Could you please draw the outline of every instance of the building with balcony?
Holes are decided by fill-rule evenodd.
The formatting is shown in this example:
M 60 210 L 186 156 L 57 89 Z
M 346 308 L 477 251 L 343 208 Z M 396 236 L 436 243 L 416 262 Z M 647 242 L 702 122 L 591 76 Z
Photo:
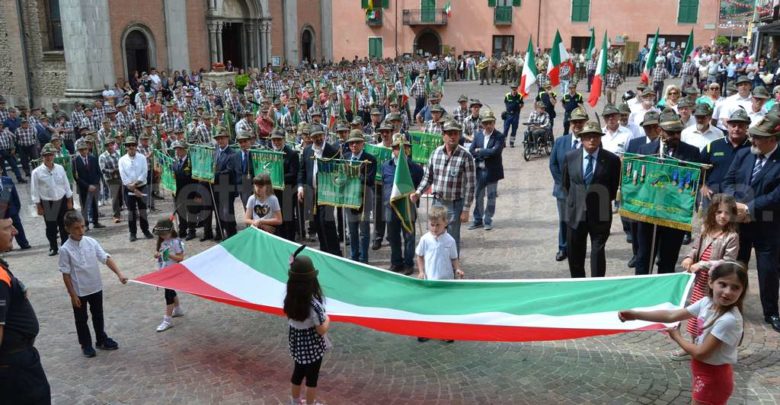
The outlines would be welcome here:
M 642 47 L 659 29 L 660 37 L 664 42 L 678 45 L 686 41 L 689 33 L 693 29 L 697 44 L 709 44 L 715 39 L 718 25 L 719 0 L 657 0 L 653 2 L 601 0 L 374 0 L 374 10 L 379 17 L 369 20 L 364 19 L 369 0 L 361 0 L 359 7 L 355 0 L 332 0 L 335 18 L 332 26 L 335 59 L 369 56 L 386 58 L 407 54 L 428 54 L 432 55 L 474 53 L 494 55 L 525 51 L 530 37 L 539 48 L 549 48 L 558 29 L 566 46 L 577 51 L 587 47 L 591 28 L 595 29 L 599 43 L 605 29 L 613 45 L 620 46 L 631 44 Z M 445 9 L 448 3 L 452 6 L 449 15 Z M 355 23 L 363 19 L 366 23 Z

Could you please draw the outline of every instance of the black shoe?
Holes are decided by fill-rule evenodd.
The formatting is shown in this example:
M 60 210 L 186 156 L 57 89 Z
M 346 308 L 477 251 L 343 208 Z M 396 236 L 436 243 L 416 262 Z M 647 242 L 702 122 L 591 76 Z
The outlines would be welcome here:
M 627 264 L 628 267 L 631 268 L 635 268 L 636 264 L 636 256 L 632 256 L 632 257 Z
M 413 274 L 415 270 L 414 266 L 407 266 L 405 269 L 404 274 L 408 276 L 412 275 Z
M 203 237 L 199 239 L 200 242 L 204 242 L 213 239 L 213 236 L 211 235 L 204 235 Z
M 691 238 L 690 234 L 685 234 L 682 243 L 684 245 L 689 245 L 691 242 Z
M 20 246 L 20 250 L 26 250 L 31 249 L 32 246 L 28 244 L 27 244 L 23 246 Z
M 558 262 L 562 261 L 567 259 L 567 253 L 564 251 L 558 251 L 555 257 L 555 260 Z
M 388 269 L 391 271 L 397 273 L 401 273 L 406 271 L 405 267 L 401 265 L 390 265 L 392 266 Z
M 28 182 L 24 179 L 20 179 L 16 181 L 18 182 L 16 183 L 21 184 L 27 184 Z
M 103 342 L 95 344 L 97 348 L 103 350 L 117 350 L 119 347 L 118 343 L 114 341 L 114 340 L 110 338 L 105 338 L 107 339 Z
M 137 240 L 137 236 L 135 235 L 130 235 L 129 237 L 129 241 L 131 242 L 135 242 Z
M 92 358 L 96 356 L 96 352 L 94 348 L 92 346 L 88 346 L 82 348 L 83 355 L 88 358 Z
M 99 223 L 95 223 L 93 226 L 94 229 L 101 229 L 107 227 L 104 225 Z
M 455 340 L 450 339 L 448 340 L 443 340 L 445 343 L 450 344 L 455 342 Z
M 379 250 L 381 247 L 381 240 L 374 240 L 371 247 L 372 250 Z
M 153 239 L 154 237 L 154 235 L 150 232 L 147 230 L 148 231 L 144 231 L 143 234 L 146 239 Z
M 633 242 L 633 238 L 631 233 L 627 233 L 629 234 L 626 234 L 626 242 L 630 244 Z
M 157 200 L 164 200 L 164 198 L 158 194 L 153 194 L 153 198 Z
M 515 144 L 514 143 L 510 143 L 510 148 L 514 148 L 515 146 Z
M 185 236 L 185 241 L 189 241 L 194 239 L 196 238 L 196 234 L 194 232 L 192 233 L 188 233 L 186 237 Z
M 419 337 L 418 336 L 417 341 L 423 343 L 421 342 L 426 342 L 430 339 L 429 338 Z
M 58 249 L 50 249 L 48 255 L 49 256 L 56 256 L 58 253 Z
M 780 332 L 780 316 L 776 315 L 771 315 L 773 316 L 765 316 L 765 322 L 771 325 L 772 329 L 773 329 L 778 332 Z

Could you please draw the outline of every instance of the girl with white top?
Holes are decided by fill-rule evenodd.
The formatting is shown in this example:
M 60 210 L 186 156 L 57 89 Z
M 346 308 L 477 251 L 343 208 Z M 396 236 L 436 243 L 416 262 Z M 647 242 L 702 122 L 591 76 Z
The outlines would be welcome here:
M 272 181 L 270 177 L 267 173 L 261 173 L 256 175 L 253 179 L 254 194 L 248 198 L 245 210 L 245 224 L 256 227 L 270 233 L 274 233 L 277 226 L 281 225 L 283 222 L 281 210 L 278 200 L 274 194 Z

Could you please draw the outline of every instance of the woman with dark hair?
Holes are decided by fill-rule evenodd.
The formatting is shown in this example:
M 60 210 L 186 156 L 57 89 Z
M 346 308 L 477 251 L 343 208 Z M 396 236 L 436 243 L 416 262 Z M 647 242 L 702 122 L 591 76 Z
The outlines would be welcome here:
M 138 70 L 134 70 L 130 76 L 129 81 L 130 87 L 132 88 L 133 92 L 137 91 L 139 84 L 139 78 L 140 78 Z
M 318 273 L 309 257 L 296 255 L 306 246 L 301 246 L 291 258 L 288 274 L 287 291 L 284 301 L 283 309 L 288 318 L 289 330 L 289 348 L 295 364 L 291 380 L 291 403 L 299 404 L 303 379 L 306 379 L 306 404 L 320 404 L 316 400 L 316 389 L 319 372 L 324 354 L 330 345 L 326 334 L 329 328 L 330 321 L 325 311 L 323 294 L 317 278 Z

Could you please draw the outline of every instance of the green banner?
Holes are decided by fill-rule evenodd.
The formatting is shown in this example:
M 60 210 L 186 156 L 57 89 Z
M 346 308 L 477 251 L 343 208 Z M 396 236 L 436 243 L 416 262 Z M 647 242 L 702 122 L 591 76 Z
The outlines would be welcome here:
M 427 164 L 430 156 L 437 147 L 443 145 L 443 140 L 441 134 L 430 134 L 418 131 L 411 131 L 409 132 L 411 139 L 412 155 L 412 159 L 415 163 L 422 164 Z
M 192 179 L 213 183 L 214 179 L 214 148 L 210 146 L 200 145 L 192 145 L 189 149 L 189 156 L 191 160 L 192 168 Z
M 55 157 L 54 162 L 58 164 L 62 165 L 67 175 L 69 181 L 72 185 L 74 182 L 74 176 L 72 162 L 72 158 L 69 154 L 64 156 L 59 156 Z
M 325 160 L 317 159 L 317 204 L 358 209 L 362 206 L 364 184 L 360 181 L 360 174 L 362 162 L 357 162 L 335 159 Z
M 253 168 L 255 174 L 266 173 L 270 175 L 274 189 L 283 190 L 285 185 L 284 182 L 284 153 L 269 150 L 251 149 L 250 152 Z
M 376 180 L 382 182 L 382 167 L 384 163 L 392 158 L 392 149 L 381 145 L 365 144 L 364 150 L 376 158 L 377 162 Z
M 687 231 L 692 231 L 692 223 L 701 174 L 701 165 L 668 158 L 663 158 L 626 153 L 623 157 L 621 188 L 621 201 L 620 216 L 640 221 Z
M 161 187 L 176 194 L 176 182 L 173 168 L 174 164 L 174 159 L 168 156 L 161 151 L 155 149 L 154 153 L 155 163 L 161 170 Z

